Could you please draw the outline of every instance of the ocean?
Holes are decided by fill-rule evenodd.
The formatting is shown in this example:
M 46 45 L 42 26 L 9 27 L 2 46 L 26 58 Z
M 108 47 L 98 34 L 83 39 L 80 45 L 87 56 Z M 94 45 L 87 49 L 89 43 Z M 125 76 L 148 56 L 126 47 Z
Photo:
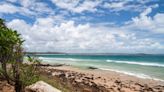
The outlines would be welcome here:
M 111 71 L 113 71 L 126 74 L 133 76 L 135 76 L 141 78 L 145 78 L 157 80 L 164 81 L 164 55 L 84 55 L 64 54 L 37 54 L 39 55 L 34 55 L 43 61 L 40 61 L 44 63 L 55 64 L 65 64 L 70 65 L 81 68 L 94 67 L 98 68 L 102 70 Z

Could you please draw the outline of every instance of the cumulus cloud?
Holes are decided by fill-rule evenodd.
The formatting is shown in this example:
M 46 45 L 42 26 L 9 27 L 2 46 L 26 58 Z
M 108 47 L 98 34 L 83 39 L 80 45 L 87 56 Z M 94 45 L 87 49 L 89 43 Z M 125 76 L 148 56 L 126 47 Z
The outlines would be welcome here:
M 34 16 L 34 22 L 30 22 L 29 20 L 25 20 L 17 18 L 12 18 L 14 19 L 8 21 L 7 26 L 16 30 L 21 34 L 22 34 L 22 38 L 26 40 L 24 44 L 25 51 L 48 51 L 71 52 L 128 52 L 126 53 L 140 52 L 144 53 L 149 52 L 160 52 L 164 50 L 163 41 L 159 41 L 148 35 L 155 34 L 163 34 L 164 24 L 164 13 L 158 13 L 153 16 L 149 16 L 152 12 L 154 8 L 158 7 L 157 3 L 148 7 L 144 4 L 149 1 L 142 0 L 138 0 L 136 5 L 129 3 L 132 1 L 123 1 L 117 0 L 117 2 L 109 2 L 101 0 L 51 0 L 54 5 L 53 9 L 49 7 L 47 3 L 36 0 L 12 0 L 8 0 L 6 1 L 0 2 L 0 17 L 4 14 L 18 14 L 26 16 L 30 18 Z M 87 12 L 98 14 L 102 10 L 102 14 L 105 12 L 116 11 L 114 12 L 123 11 L 129 11 L 133 10 L 139 12 L 138 16 L 133 17 L 124 24 L 119 26 L 116 24 L 109 21 L 94 23 L 88 22 L 90 21 L 94 21 L 94 17 L 86 14 Z M 139 34 L 143 32 L 147 32 L 145 37 L 144 34 Z M 14 3 L 20 4 L 18 6 L 14 4 Z M 88 20 L 87 22 L 82 20 Z M 105 9 L 103 13 L 104 7 Z
M 64 22 L 58 25 L 55 24 L 52 18 L 40 18 L 36 20 L 36 22 L 32 25 L 28 24 L 24 21 L 19 19 L 15 19 L 8 23 L 8 27 L 18 30 L 18 32 L 22 34 L 23 38 L 26 40 L 24 46 L 25 47 L 27 51 L 53 51 L 74 52 L 88 52 L 86 51 L 95 52 L 118 52 L 127 50 L 132 49 L 137 51 L 141 49 L 141 48 L 146 49 L 150 49 L 154 48 L 154 46 L 159 49 L 164 48 L 159 44 L 161 43 L 156 42 L 151 39 L 147 38 L 148 39 L 137 39 L 136 35 L 134 33 L 130 33 L 127 31 L 125 31 L 129 29 L 114 27 L 98 26 L 94 26 L 90 24 L 75 24 L 75 22 L 74 21 L 70 21 Z M 21 25 L 23 26 L 18 26 Z
M 146 11 L 140 12 L 142 13 L 138 16 L 131 19 L 133 20 L 128 23 L 128 27 L 132 29 L 142 30 L 146 30 L 151 31 L 157 33 L 164 33 L 164 29 L 163 31 L 164 27 L 164 21 L 163 23 L 164 14 L 162 13 L 157 13 L 155 16 L 151 17 L 147 15 L 150 14 L 152 12 L 152 8 L 150 7 L 145 10 Z

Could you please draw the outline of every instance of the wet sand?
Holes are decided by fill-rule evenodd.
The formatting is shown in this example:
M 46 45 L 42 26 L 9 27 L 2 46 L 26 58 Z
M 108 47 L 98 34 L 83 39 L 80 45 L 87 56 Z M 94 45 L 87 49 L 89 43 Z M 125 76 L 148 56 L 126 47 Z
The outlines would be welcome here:
M 84 69 L 76 68 L 77 67 L 62 65 L 64 66 L 42 66 L 42 71 L 43 71 L 45 72 L 43 73 L 52 78 L 59 80 L 60 83 L 64 85 L 68 85 L 74 92 L 164 92 L 164 82 L 160 81 L 153 80 L 147 79 L 143 79 L 136 77 L 124 74 L 111 71 L 100 70 L 95 68 Z

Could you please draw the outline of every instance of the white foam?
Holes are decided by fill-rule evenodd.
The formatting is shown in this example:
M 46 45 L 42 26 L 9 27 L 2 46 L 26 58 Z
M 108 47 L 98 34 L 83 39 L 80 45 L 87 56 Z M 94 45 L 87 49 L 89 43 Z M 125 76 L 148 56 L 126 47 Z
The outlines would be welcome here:
M 110 60 L 106 60 L 106 62 L 120 63 L 133 64 L 147 66 L 151 66 L 164 67 L 164 65 L 162 64 L 156 63 L 142 62 L 128 61 L 122 61 Z
M 108 71 L 112 71 L 124 74 L 128 75 L 133 76 L 144 79 L 149 79 L 159 81 L 163 81 L 164 83 L 164 80 L 152 77 L 148 75 L 143 74 L 139 74 L 125 71 L 116 70 L 112 69 L 100 68 L 99 69 Z
M 99 60 L 85 59 L 71 58 L 57 58 L 51 57 L 53 58 L 49 57 L 40 57 L 38 58 L 44 61 L 99 61 Z
M 77 61 L 79 59 L 69 58 L 56 58 L 44 57 L 39 57 L 39 59 L 44 60 L 53 60 L 57 61 L 55 60 L 66 61 Z

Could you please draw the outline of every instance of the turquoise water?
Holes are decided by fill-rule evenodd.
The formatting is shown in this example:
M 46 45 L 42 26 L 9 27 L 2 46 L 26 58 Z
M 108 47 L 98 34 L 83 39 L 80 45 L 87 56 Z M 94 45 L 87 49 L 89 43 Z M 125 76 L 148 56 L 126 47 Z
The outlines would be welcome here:
M 107 70 L 119 72 L 130 75 L 135 76 L 142 78 L 146 78 L 160 80 L 164 80 L 164 55 L 65 55 L 47 54 L 41 55 L 36 55 L 38 58 L 42 60 L 42 62 L 46 63 L 55 64 L 66 64 L 75 66 L 80 67 L 86 67 L 91 66 L 96 67 L 103 70 Z

